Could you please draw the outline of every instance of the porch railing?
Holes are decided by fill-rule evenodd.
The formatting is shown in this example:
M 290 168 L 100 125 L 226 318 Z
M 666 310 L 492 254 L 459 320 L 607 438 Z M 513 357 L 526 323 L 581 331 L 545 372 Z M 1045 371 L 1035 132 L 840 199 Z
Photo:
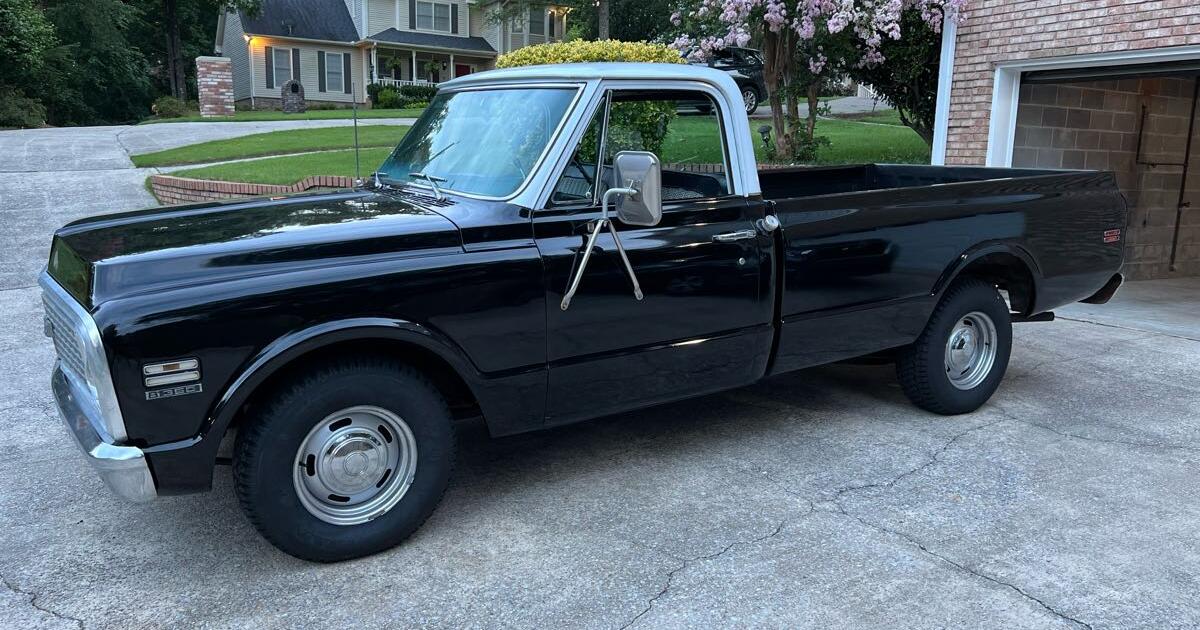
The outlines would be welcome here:
M 436 85 L 436 82 L 425 80 L 401 80 L 389 78 L 384 78 L 380 77 L 375 79 L 375 83 L 382 85 L 394 87 L 409 86 L 423 86 Z

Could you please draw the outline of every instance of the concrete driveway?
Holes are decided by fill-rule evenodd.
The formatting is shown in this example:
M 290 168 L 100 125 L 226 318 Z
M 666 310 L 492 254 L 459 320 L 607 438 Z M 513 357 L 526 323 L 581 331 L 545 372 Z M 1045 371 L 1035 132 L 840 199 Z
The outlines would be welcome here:
M 370 558 L 331 566 L 303 563 L 276 551 L 258 536 L 238 511 L 227 468 L 218 469 L 214 492 L 133 506 L 115 500 L 88 469 L 54 413 L 47 385 L 53 349 L 41 335 L 41 310 L 35 282 L 52 228 L 75 217 L 149 204 L 139 176 L 97 157 L 106 146 L 101 131 L 58 132 L 75 144 L 46 163 L 56 168 L 15 185 L 9 172 L 0 179 L 0 234 L 5 255 L 0 299 L 0 625 L 24 628 L 395 626 L 473 627 L 1180 628 L 1200 626 L 1200 481 L 1200 280 L 1134 283 L 1108 308 L 1072 306 L 1057 323 L 1019 325 L 1009 374 L 993 402 L 975 414 L 943 419 L 907 405 L 888 367 L 828 366 L 778 378 L 753 387 L 539 434 L 490 441 L 478 424 L 464 427 L 456 478 L 435 516 L 404 546 Z M 0 156 L 12 150 L 14 134 L 0 134 Z

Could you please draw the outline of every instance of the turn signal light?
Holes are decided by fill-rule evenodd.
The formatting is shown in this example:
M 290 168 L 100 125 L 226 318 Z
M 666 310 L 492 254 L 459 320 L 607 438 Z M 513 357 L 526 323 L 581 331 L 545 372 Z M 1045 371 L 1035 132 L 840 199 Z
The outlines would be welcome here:
M 144 383 L 146 387 L 154 387 L 199 381 L 200 379 L 199 364 L 197 359 L 184 359 L 174 361 L 143 365 Z

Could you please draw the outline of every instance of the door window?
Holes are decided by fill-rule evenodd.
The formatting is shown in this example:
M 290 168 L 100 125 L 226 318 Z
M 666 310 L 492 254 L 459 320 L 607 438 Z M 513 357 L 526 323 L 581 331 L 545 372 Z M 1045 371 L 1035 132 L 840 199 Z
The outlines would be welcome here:
M 637 90 L 611 92 L 594 117 L 552 194 L 552 203 L 558 205 L 596 201 L 606 189 L 615 185 L 611 180 L 611 168 L 616 154 L 622 151 L 648 151 L 658 156 L 662 164 L 663 200 L 667 202 L 721 197 L 732 193 L 728 176 L 725 138 L 718 105 L 707 93 L 696 91 Z M 603 154 L 598 170 L 596 156 Z M 597 138 L 603 138 L 602 147 L 597 147 Z M 607 125 L 601 133 L 607 112 Z

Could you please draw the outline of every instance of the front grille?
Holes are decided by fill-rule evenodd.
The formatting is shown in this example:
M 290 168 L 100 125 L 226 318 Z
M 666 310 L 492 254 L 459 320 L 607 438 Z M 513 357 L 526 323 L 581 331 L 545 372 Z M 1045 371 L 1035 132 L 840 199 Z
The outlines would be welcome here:
M 65 369 L 81 380 L 86 378 L 84 358 L 83 340 L 79 338 L 78 333 L 79 326 L 69 308 L 65 305 L 58 303 L 58 297 L 45 291 L 43 298 L 45 313 L 49 323 L 50 331 L 57 354 Z

